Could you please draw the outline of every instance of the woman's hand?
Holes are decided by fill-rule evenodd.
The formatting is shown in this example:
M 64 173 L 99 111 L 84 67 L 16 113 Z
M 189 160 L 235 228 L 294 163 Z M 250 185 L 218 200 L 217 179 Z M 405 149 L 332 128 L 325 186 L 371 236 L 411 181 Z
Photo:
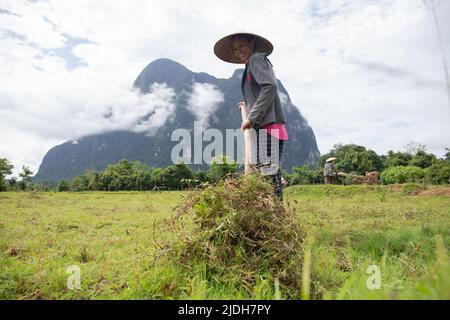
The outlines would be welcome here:
M 244 131 L 245 129 L 249 129 L 253 126 L 252 125 L 251 121 L 247 119 L 248 120 L 243 121 L 241 124 L 241 130 Z

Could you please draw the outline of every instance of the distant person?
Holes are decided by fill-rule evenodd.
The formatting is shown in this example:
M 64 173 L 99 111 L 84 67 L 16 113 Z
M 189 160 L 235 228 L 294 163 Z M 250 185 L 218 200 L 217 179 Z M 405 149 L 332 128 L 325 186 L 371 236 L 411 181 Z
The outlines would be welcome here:
M 229 63 L 245 64 L 245 70 L 242 76 L 241 88 L 245 104 L 249 111 L 247 120 L 242 122 L 241 126 L 242 130 L 253 128 L 256 132 L 257 148 L 257 165 L 262 175 L 271 177 L 275 195 L 282 201 L 283 196 L 280 164 L 284 141 L 289 138 L 284 124 L 286 120 L 278 92 L 277 80 L 268 57 L 273 52 L 273 45 L 266 39 L 258 35 L 250 33 L 234 33 L 219 40 L 214 47 L 214 51 L 217 57 Z M 260 141 L 260 131 L 266 129 L 266 142 Z M 271 157 L 272 153 L 277 156 Z
M 325 184 L 332 184 L 333 182 L 334 177 L 336 174 L 336 168 L 334 162 L 336 159 L 335 157 L 331 157 L 326 160 L 324 167 L 324 178 Z

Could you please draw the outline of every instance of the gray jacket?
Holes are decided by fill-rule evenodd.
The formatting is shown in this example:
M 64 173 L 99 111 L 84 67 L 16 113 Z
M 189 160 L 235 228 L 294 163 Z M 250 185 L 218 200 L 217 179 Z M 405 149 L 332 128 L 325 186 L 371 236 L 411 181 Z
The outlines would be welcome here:
M 331 162 L 326 162 L 324 166 L 324 176 L 335 176 L 336 170 L 335 164 Z
M 284 113 L 278 93 L 277 81 L 271 63 L 268 59 L 265 53 L 257 53 L 252 54 L 249 59 L 242 77 L 241 88 L 244 100 L 250 111 L 248 117 L 252 124 L 253 128 L 257 129 L 269 123 L 285 123 L 286 121 Z

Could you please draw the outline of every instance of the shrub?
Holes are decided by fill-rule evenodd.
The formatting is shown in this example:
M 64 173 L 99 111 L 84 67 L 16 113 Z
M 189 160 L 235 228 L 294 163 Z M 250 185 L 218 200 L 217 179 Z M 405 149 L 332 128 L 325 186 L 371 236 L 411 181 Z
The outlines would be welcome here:
M 426 170 L 419 167 L 411 166 L 395 166 L 388 169 L 382 172 L 381 176 L 381 180 L 383 184 L 388 184 L 412 182 L 420 182 L 425 175 Z
M 293 167 L 292 184 L 317 184 L 322 182 L 323 180 L 323 171 L 320 169 L 310 169 L 306 164 L 302 167 Z

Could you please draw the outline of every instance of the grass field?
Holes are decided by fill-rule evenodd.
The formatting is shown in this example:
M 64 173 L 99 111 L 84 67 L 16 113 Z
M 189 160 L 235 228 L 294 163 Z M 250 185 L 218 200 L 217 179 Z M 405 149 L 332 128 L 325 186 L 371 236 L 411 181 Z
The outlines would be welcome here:
M 274 284 L 265 282 L 263 277 L 250 295 L 235 288 L 213 288 L 197 274 L 183 276 L 177 265 L 162 265 L 155 267 L 153 254 L 159 229 L 154 230 L 154 222 L 169 217 L 173 208 L 180 203 L 182 192 L 100 192 L 78 193 L 0 193 L 0 299 L 245 299 L 271 299 L 283 297 Z M 302 294 L 297 298 L 312 299 L 450 299 L 450 269 L 447 252 L 450 245 L 450 187 L 427 187 L 405 185 L 401 186 L 294 186 L 285 190 L 285 197 L 296 209 L 299 222 L 307 234 L 306 240 L 299 249 L 304 253 Z M 67 287 L 67 268 L 74 265 L 80 268 L 81 289 L 70 291 Z M 381 285 L 379 289 L 368 286 L 377 274 L 377 269 L 380 273 Z

